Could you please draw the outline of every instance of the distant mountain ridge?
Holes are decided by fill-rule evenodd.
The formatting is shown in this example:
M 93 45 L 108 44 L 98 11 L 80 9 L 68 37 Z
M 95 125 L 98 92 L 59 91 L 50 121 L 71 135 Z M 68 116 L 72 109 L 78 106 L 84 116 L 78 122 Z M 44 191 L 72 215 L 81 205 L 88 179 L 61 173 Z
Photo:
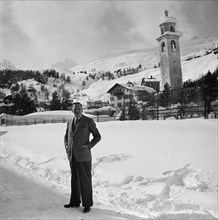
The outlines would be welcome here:
M 17 70 L 17 68 L 9 61 L 5 59 L 4 59 L 0 61 L 0 70 Z
M 57 62 L 56 63 L 52 65 L 50 69 L 53 69 L 61 73 L 69 71 L 70 69 L 77 65 L 78 65 L 74 60 L 67 58 L 65 58 L 65 60 Z

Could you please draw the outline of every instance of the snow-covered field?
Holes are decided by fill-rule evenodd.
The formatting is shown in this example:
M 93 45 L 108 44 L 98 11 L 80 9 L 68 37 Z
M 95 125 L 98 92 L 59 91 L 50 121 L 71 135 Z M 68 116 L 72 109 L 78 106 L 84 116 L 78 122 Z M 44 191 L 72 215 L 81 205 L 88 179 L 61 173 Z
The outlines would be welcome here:
M 209 120 L 199 119 L 188 119 L 184 120 L 150 121 L 122 121 L 99 122 L 97 124 L 103 139 L 92 149 L 93 159 L 94 213 L 89 213 L 87 218 L 100 219 L 113 218 L 104 215 L 105 211 L 96 212 L 95 208 L 105 210 L 109 210 L 149 219 L 214 219 L 218 217 L 217 202 L 217 144 L 218 120 L 214 119 Z M 21 204 L 25 204 L 25 201 L 29 201 L 28 207 L 33 202 L 32 208 L 36 206 L 42 218 L 59 218 L 65 219 L 70 217 L 62 213 L 69 213 L 69 209 L 60 211 L 58 207 L 68 202 L 70 191 L 70 171 L 63 144 L 63 138 L 66 127 L 65 122 L 56 124 L 43 124 L 24 126 L 2 127 L 0 131 L 1 151 L 1 165 L 4 167 L 3 171 L 9 169 L 14 171 L 23 177 L 27 185 L 30 176 L 44 187 L 49 188 L 42 193 L 34 194 L 37 201 L 41 201 L 40 205 L 35 204 L 35 200 L 28 198 L 28 193 L 13 192 L 14 188 L 10 187 L 9 180 L 20 183 L 19 176 L 8 174 L 3 176 L 3 182 L 1 204 L 2 204 L 1 215 L 5 218 L 14 217 L 12 203 L 14 196 L 19 199 Z M 29 218 L 28 209 L 22 208 L 22 214 L 16 209 L 16 217 Z M 56 200 L 48 189 L 54 189 L 58 195 L 65 195 L 65 201 L 62 197 L 58 204 Z M 72 218 L 80 220 L 84 216 L 76 209 Z M 15 190 L 23 190 L 27 188 L 18 184 Z M 43 199 L 52 198 L 47 207 Z M 122 216 L 115 215 L 113 219 L 126 219 Z

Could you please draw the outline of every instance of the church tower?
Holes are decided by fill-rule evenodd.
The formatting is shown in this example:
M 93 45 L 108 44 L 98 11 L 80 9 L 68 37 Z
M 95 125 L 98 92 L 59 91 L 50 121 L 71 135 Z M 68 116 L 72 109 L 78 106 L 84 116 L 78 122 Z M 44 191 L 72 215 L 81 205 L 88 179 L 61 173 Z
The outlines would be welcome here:
M 179 39 L 181 35 L 182 37 L 182 33 L 178 31 L 176 31 L 176 19 L 168 16 L 168 12 L 169 11 L 165 10 L 165 15 L 164 19 L 160 25 L 161 35 L 157 40 L 159 43 L 160 60 L 161 74 L 161 79 L 162 89 L 167 82 L 170 85 L 171 89 L 180 89 L 182 86 L 182 78 L 181 63 L 180 52 Z

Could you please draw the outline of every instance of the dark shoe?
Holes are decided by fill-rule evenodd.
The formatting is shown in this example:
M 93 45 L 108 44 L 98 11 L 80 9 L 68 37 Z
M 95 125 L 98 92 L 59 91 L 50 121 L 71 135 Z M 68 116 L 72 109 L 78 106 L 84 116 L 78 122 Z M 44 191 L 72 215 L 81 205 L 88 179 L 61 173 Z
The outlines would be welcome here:
M 71 208 L 71 207 L 75 208 L 80 206 L 81 205 L 77 205 L 67 204 L 63 206 L 66 208 Z
M 87 213 L 90 212 L 91 208 L 89 207 L 84 207 L 83 212 L 83 213 Z

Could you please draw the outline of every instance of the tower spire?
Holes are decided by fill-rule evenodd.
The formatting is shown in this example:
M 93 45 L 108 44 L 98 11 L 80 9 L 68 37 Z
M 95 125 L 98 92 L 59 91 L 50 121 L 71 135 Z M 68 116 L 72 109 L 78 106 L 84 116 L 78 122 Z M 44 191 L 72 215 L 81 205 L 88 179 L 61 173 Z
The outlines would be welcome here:
M 165 17 L 168 17 L 168 12 L 165 8 L 164 14 L 165 12 Z
M 178 31 L 177 32 L 175 28 L 176 26 L 176 20 L 174 17 L 168 16 L 168 10 L 165 9 L 164 14 L 165 14 L 164 18 L 162 22 L 159 26 L 161 31 L 161 36 L 156 40 L 159 42 L 160 60 L 161 74 L 162 90 L 167 82 L 171 87 L 173 89 L 178 89 L 182 88 L 182 76 L 181 61 L 180 50 L 179 39 L 182 34 L 182 33 Z

